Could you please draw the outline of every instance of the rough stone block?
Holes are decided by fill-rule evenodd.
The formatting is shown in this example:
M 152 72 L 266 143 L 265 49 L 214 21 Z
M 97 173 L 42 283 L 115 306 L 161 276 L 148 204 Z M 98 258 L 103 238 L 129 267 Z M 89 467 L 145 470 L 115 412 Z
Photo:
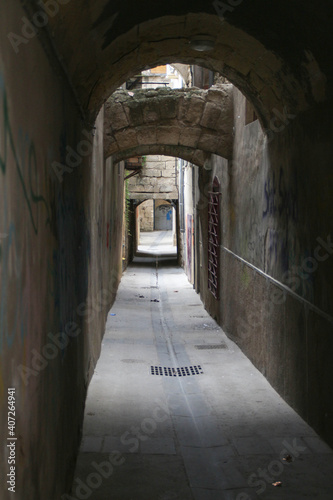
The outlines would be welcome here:
M 165 163 L 163 162 L 147 162 L 146 165 L 145 170 L 153 168 L 154 169 L 161 170 L 165 168 Z
M 214 129 L 219 118 L 220 118 L 222 107 L 214 103 L 210 102 L 207 102 L 205 106 L 203 114 L 200 122 L 201 126 L 212 129 Z
M 174 171 L 172 172 L 165 170 L 167 171 L 162 171 L 161 173 L 162 177 L 166 178 L 170 178 L 170 179 L 175 177 L 176 175 Z M 171 181 L 174 182 L 174 179 Z
M 233 150 L 233 139 L 231 135 L 229 134 L 224 135 L 220 134 L 219 141 L 217 147 L 217 154 L 225 158 L 230 159 L 232 158 Z
M 128 128 L 115 133 L 115 138 L 118 144 L 120 149 L 127 149 L 135 147 L 138 143 L 138 142 L 135 130 Z
M 159 90 L 155 89 L 143 89 L 143 90 L 145 97 L 144 99 L 149 98 L 158 97 L 159 95 Z
M 214 86 L 209 89 L 208 88 L 206 100 L 210 102 L 213 102 L 221 106 L 221 105 L 223 101 L 227 101 L 232 99 L 233 85 L 231 84 L 222 84 L 224 85 Z
M 150 168 L 146 168 L 145 171 L 144 175 L 148 177 L 153 177 L 160 178 L 162 174 L 160 170 Z
M 159 192 L 161 192 L 170 193 L 174 191 L 174 186 L 170 186 L 169 184 L 164 184 L 159 187 Z
M 119 146 L 119 149 L 125 149 L 132 148 L 138 144 L 138 142 L 136 136 L 135 130 L 128 128 L 115 133 L 114 136 Z
M 180 121 L 186 124 L 190 123 L 192 125 L 196 125 L 200 122 L 205 104 L 205 100 L 200 97 L 192 96 L 188 95 L 182 101 L 181 107 L 180 108 L 178 117 Z
M 135 179 L 136 177 L 137 181 L 137 185 L 142 185 L 144 186 L 149 185 L 153 185 L 152 182 L 150 178 L 144 177 L 140 175 L 141 176 L 137 176 L 133 178 Z
M 200 136 L 201 134 L 201 128 L 199 127 L 187 127 L 183 129 L 182 129 L 179 142 L 181 145 L 194 148 L 197 148 L 197 144 Z
M 122 129 L 129 125 L 129 121 L 123 108 L 120 103 L 115 103 L 108 106 L 105 112 L 105 116 L 108 118 L 105 121 L 114 131 Z
M 119 151 L 119 147 L 113 135 L 105 134 L 104 139 L 104 153 L 106 158 L 107 158 L 116 152 Z
M 154 192 L 154 186 L 148 185 L 150 186 L 144 185 L 146 186 L 141 185 L 137 185 L 135 188 L 135 191 L 133 189 L 132 194 L 135 194 L 135 192 L 143 193 L 146 192 L 146 193 L 150 193 Z
M 160 100 L 156 98 L 152 98 L 154 99 L 148 99 L 146 103 L 145 101 L 142 105 L 143 119 L 144 123 L 159 122 L 161 119 L 160 107 L 159 106 Z
M 201 150 L 196 150 L 193 155 L 191 161 L 193 163 L 199 166 L 203 166 L 205 162 L 210 156 L 210 154 L 205 152 Z
M 141 102 L 135 100 L 131 101 L 128 100 L 123 106 L 123 108 L 126 114 L 131 125 L 132 126 L 137 126 L 142 124 L 143 122 L 143 114 L 141 106 Z
M 176 118 L 178 111 L 178 100 L 176 95 L 172 94 L 173 95 L 163 96 L 160 100 L 159 106 L 160 110 L 161 117 L 164 121 L 165 120 Z
M 224 133 L 228 133 L 232 136 L 233 130 L 233 117 L 232 113 L 222 112 L 219 118 L 216 123 L 216 130 Z
M 118 90 L 108 99 L 107 104 L 113 102 L 120 103 L 127 102 L 129 97 L 129 96 L 128 92 L 122 89 L 123 90 Z
M 218 134 L 214 134 L 205 132 L 203 132 L 200 137 L 198 144 L 198 148 L 203 150 L 204 151 L 208 151 L 214 153 L 217 151 L 218 144 L 220 139 Z
M 161 158 L 160 155 L 149 155 L 149 157 L 147 157 L 147 163 L 149 162 L 153 162 L 160 161 Z
M 138 143 L 141 144 L 156 144 L 156 127 L 152 126 L 142 126 L 137 128 L 137 133 Z
M 180 128 L 178 127 L 164 126 L 159 126 L 157 129 L 157 141 L 159 144 L 174 145 L 178 145 L 180 133 Z

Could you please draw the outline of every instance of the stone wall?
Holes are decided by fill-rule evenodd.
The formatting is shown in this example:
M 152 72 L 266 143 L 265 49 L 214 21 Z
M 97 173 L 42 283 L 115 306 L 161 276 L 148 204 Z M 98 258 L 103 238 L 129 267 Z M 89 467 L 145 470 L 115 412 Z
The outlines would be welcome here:
M 137 90 L 133 92 L 118 90 L 107 101 L 105 107 L 105 156 L 113 156 L 115 162 L 138 155 L 146 155 L 163 154 L 182 158 L 193 163 L 203 166 L 208 154 L 214 153 L 231 159 L 233 139 L 233 115 L 232 84 L 224 84 L 205 90 L 196 88 L 182 89 L 172 89 Z
M 187 37 L 179 37 L 185 28 L 189 37 L 204 31 L 217 42 L 209 55 L 198 55 L 197 61 L 222 72 L 250 96 L 269 134 L 266 143 L 256 122 L 245 126 L 244 98 L 236 93 L 235 136 L 234 164 L 215 157 L 212 173 L 201 171 L 202 200 L 205 204 L 205 183 L 214 173 L 221 177 L 223 209 L 221 302 L 216 304 L 205 288 L 206 248 L 202 250 L 201 292 L 206 304 L 279 392 L 333 445 L 332 372 L 332 282 L 333 265 L 331 240 L 333 139 L 332 134 L 332 68 L 330 51 L 322 48 L 333 32 L 324 5 L 316 7 L 317 23 L 313 23 L 313 5 L 307 4 L 301 22 L 295 27 L 299 4 L 288 5 L 288 17 L 283 2 L 245 3 L 228 13 L 223 25 L 210 4 L 199 1 L 189 15 L 187 2 L 173 3 L 168 11 L 163 3 L 156 4 L 155 12 L 132 9 L 95 0 L 84 10 L 81 2 L 58 2 L 59 14 L 50 17 L 46 27 L 13 42 L 10 33 L 22 35 L 26 17 L 39 9 L 38 2 L 13 0 L 0 3 L 0 193 L 0 245 L 1 281 L 0 316 L 1 470 L 8 471 L 6 441 L 7 387 L 14 387 L 16 400 L 17 473 L 16 498 L 57 500 L 71 485 L 73 467 L 80 436 L 86 391 L 99 351 L 107 311 L 115 295 L 121 268 L 120 256 L 124 174 L 122 166 L 103 161 L 103 101 L 131 74 L 172 57 L 185 63 L 196 59 Z M 193 127 L 193 114 L 200 123 L 205 103 L 183 99 L 180 109 L 185 109 L 184 132 L 181 136 L 178 114 L 171 134 L 166 122 L 157 131 L 150 112 L 141 116 L 139 136 L 132 129 L 127 137 L 117 132 L 117 151 L 138 146 L 137 154 L 173 152 L 204 165 L 205 151 L 218 153 L 220 132 L 205 133 L 206 126 Z M 225 156 L 230 158 L 230 128 L 223 133 Z M 201 228 L 204 248 L 206 213 L 202 206 Z M 4 500 L 12 498 L 3 480 L 0 491 Z M 95 136 L 91 133 L 95 120 L 90 117 L 97 117 Z M 83 111 L 84 105 L 89 108 L 89 120 Z
M 333 272 L 333 249 L 331 243 L 331 222 L 333 211 L 333 201 L 329 187 L 332 183 L 331 162 L 333 143 L 329 124 L 331 110 L 323 109 L 277 123 L 265 139 L 257 120 L 245 126 L 246 103 L 243 96 L 235 88 L 235 135 L 234 158 L 231 163 L 216 155 L 212 160 L 213 169 L 209 172 L 202 170 L 200 174 L 201 198 L 199 205 L 203 246 L 200 285 L 200 293 L 208 309 L 283 397 L 332 445 L 333 441 L 333 403 L 330 394 L 333 377 L 332 358 L 333 346 L 333 288 L 329 278 Z M 208 192 L 215 174 L 221 182 L 221 258 L 220 302 L 207 290 L 207 216 Z M 320 145 L 316 141 L 317 136 L 321 138 Z
M 120 166 L 105 168 L 103 150 L 103 109 L 97 117 L 95 135 L 83 120 L 76 100 L 64 75 L 60 76 L 58 67 L 52 67 L 37 36 L 28 38 L 14 50 L 7 36 L 9 32 L 21 34 L 22 20 L 27 14 L 16 0 L 0 5 L 0 259 L 0 389 L 1 397 L 0 422 L 2 450 L 0 464 L 4 478 L 8 471 L 7 454 L 7 388 L 15 388 L 16 410 L 16 483 L 15 494 L 8 491 L 5 478 L 0 484 L 1 499 L 20 498 L 57 500 L 70 488 L 77 449 L 79 444 L 87 385 L 98 357 L 108 308 L 114 297 L 119 279 L 122 191 L 123 172 Z
M 130 199 L 143 200 L 148 198 L 155 199 L 165 199 L 167 200 L 178 199 L 177 163 L 175 158 L 158 155 L 146 156 L 144 165 L 138 174 L 128 179 L 128 188 Z
M 151 199 L 145 201 L 138 206 L 139 214 L 140 231 L 146 232 L 150 232 L 154 230 L 154 201 Z

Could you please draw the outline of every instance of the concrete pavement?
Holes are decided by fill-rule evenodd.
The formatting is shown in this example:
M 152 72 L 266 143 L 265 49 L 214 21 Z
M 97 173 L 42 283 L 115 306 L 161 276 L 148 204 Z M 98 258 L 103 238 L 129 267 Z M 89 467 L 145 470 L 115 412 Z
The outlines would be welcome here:
M 138 246 L 138 254 L 162 255 L 166 255 L 175 256 L 177 252 L 177 247 L 173 245 L 173 232 L 171 230 L 167 231 L 140 232 L 140 242 Z
M 205 311 L 199 298 L 176 263 L 156 255 L 150 258 L 140 256 L 124 274 L 115 303 L 109 314 L 101 354 L 89 389 L 85 413 L 84 432 L 71 499 L 89 498 L 96 500 L 247 500 L 259 498 L 265 500 L 293 500 L 308 499 L 333 500 L 333 452 L 299 416 L 283 401 L 266 380 Z

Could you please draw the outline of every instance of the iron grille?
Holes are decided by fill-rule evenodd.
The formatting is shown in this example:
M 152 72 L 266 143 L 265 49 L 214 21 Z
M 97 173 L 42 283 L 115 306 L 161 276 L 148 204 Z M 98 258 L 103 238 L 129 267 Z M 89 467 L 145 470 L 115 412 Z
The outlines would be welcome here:
M 219 184 L 217 180 L 215 180 L 213 186 L 213 191 L 209 193 L 208 220 L 208 288 L 217 300 L 219 297 L 219 287 L 220 255 L 220 199 Z

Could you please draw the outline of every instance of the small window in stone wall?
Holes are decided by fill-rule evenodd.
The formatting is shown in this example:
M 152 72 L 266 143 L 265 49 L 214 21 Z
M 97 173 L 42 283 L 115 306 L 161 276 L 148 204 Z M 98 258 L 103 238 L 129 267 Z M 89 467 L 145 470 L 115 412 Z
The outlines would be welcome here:
M 220 184 L 216 176 L 213 183 L 212 189 L 209 193 L 208 218 L 208 288 L 216 299 L 219 299 L 220 277 L 220 199 L 221 195 L 220 190 Z
M 258 118 L 255 111 L 253 106 L 252 105 L 249 101 L 246 101 L 245 123 L 245 125 L 247 125 L 257 120 Z

